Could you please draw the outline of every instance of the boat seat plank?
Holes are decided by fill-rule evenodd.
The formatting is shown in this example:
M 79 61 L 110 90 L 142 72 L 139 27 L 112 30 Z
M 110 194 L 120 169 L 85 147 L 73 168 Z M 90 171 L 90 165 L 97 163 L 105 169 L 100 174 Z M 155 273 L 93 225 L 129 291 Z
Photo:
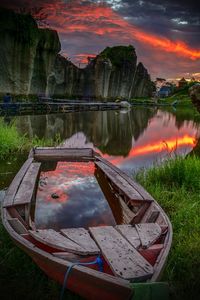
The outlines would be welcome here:
M 141 243 L 137 230 L 131 225 L 117 225 L 115 227 L 125 239 L 127 239 L 132 246 L 137 249 L 138 248 L 140 247 Z
M 88 251 L 71 240 L 65 237 L 60 233 L 52 229 L 39 229 L 35 231 L 29 230 L 31 236 L 40 242 L 41 242 L 51 247 L 55 248 L 59 250 L 63 250 L 71 253 L 75 253 L 83 255 L 88 255 Z
M 15 197 L 13 203 L 13 205 L 18 205 L 30 203 L 37 183 L 37 179 L 39 175 L 39 171 L 40 169 L 41 163 L 32 163 L 26 173 L 23 179 Z
M 72 159 L 72 160 L 76 159 L 79 160 L 84 159 L 88 159 L 93 157 L 93 150 L 91 149 L 83 148 L 85 149 L 81 149 L 67 148 L 69 149 L 61 148 L 36 148 L 34 151 L 34 158 L 40 160 L 38 159 L 45 160 L 60 160 L 58 159 L 65 160 Z
M 100 249 L 97 246 L 95 242 L 91 237 L 89 233 L 86 229 L 82 228 L 69 228 L 67 229 L 61 229 L 60 232 L 65 236 L 82 247 L 90 254 L 98 254 L 100 253 Z
M 100 248 L 105 259 L 110 266 L 116 276 L 122 277 L 123 279 L 127 279 L 132 281 L 145 280 L 151 277 L 153 273 L 153 268 L 123 236 L 114 228 L 111 226 L 103 226 L 101 227 L 93 227 L 89 228 L 89 230 Z
M 31 164 L 33 160 L 33 158 L 28 158 L 22 167 L 18 172 L 14 178 L 8 189 L 4 198 L 3 207 L 8 207 L 13 205 L 13 201 L 18 189 L 21 182 L 28 169 Z
M 136 224 L 135 227 L 137 231 L 140 238 L 141 242 L 143 248 L 147 248 L 155 242 L 160 236 L 162 232 L 161 227 L 156 223 L 142 223 L 140 224 Z
M 13 229 L 19 234 L 26 234 L 27 232 L 27 230 L 23 224 L 16 218 L 9 218 L 8 221 Z
M 107 165 L 102 162 L 98 161 L 99 162 L 95 162 L 95 163 L 106 175 L 126 196 L 131 200 L 140 200 L 138 201 L 144 200 L 140 194 L 121 176 L 118 174 L 111 168 Z

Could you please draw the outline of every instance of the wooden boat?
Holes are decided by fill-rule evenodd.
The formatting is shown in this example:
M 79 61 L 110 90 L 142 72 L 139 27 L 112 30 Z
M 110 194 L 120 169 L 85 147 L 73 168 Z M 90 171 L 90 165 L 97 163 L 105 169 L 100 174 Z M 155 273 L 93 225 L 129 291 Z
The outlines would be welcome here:
M 4 199 L 2 209 L 2 220 L 7 231 L 16 244 L 29 255 L 44 272 L 62 285 L 67 271 L 72 268 L 67 280 L 67 288 L 87 299 L 130 299 L 133 292 L 132 282 L 154 282 L 159 280 L 171 246 L 172 238 L 172 227 L 168 218 L 163 210 L 147 191 L 116 167 L 107 161 L 91 149 L 43 148 L 38 147 L 31 151 L 28 158 L 10 185 Z M 81 164 L 91 162 L 95 165 L 95 176 L 110 206 L 117 224 L 116 226 L 97 226 L 86 228 L 74 228 L 76 224 L 71 224 L 70 228 L 62 228 L 55 230 L 51 228 L 37 229 L 34 222 L 33 213 L 41 170 L 47 161 L 54 165 L 65 163 L 76 162 Z M 93 261 L 98 257 L 102 258 L 103 270 L 98 270 L 98 264 L 90 265 L 77 265 L 76 262 L 87 263 Z

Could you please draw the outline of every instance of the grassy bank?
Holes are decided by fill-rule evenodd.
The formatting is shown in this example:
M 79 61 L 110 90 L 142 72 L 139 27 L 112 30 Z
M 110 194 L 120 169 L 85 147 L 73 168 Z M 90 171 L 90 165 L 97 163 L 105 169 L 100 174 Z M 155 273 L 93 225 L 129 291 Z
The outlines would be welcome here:
M 189 95 L 189 88 L 196 83 L 194 82 L 192 83 L 191 83 L 181 89 L 177 89 L 171 96 L 162 98 L 158 98 L 154 99 L 155 98 L 147 98 L 149 97 L 143 98 L 134 98 L 130 100 L 131 103 L 135 105 L 141 105 L 160 106 L 171 106 L 181 108 L 189 108 L 193 107 L 193 105 Z
M 174 160 L 170 160 L 160 167 L 155 167 L 147 171 L 142 172 L 137 176 L 137 180 L 150 192 L 163 208 L 170 218 L 173 228 L 173 243 L 168 262 L 162 279 L 169 282 L 173 299 L 197 299 L 200 291 L 200 287 L 199 283 L 200 277 L 200 260 L 199 253 L 200 231 L 200 218 L 199 214 L 200 210 L 200 182 L 199 178 L 200 170 L 200 159 L 194 156 L 184 158 L 177 158 Z
M 135 98 L 130 100 L 130 102 L 134 105 L 139 105 L 158 106 L 165 106 L 163 107 L 171 106 L 178 107 L 182 108 L 193 107 L 193 105 L 189 95 L 184 93 L 185 94 L 174 94 L 173 96 L 162 98 L 155 99 L 153 98 Z
M 52 139 L 40 139 L 36 137 L 32 138 L 34 139 L 29 139 L 25 134 L 24 136 L 20 135 L 16 127 L 14 122 L 10 125 L 5 124 L 0 118 L 0 159 L 4 158 L 4 159 L 15 153 L 15 154 L 21 152 L 27 152 L 33 147 L 37 145 L 38 146 L 51 146 L 58 145 L 61 141 L 59 136 L 56 136 L 54 140 Z

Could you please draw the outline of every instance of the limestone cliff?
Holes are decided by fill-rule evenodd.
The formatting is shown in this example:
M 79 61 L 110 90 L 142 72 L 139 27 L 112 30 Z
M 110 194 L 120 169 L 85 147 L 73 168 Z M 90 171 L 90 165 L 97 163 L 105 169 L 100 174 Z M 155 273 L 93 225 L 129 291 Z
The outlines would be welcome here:
M 46 91 L 47 85 L 47 79 L 55 63 L 56 56 L 60 49 L 60 43 L 57 32 L 49 29 L 39 29 L 31 16 L 17 14 L 11 11 L 1 9 L 0 12 L 0 93 L 10 92 L 14 94 L 34 94 Z
M 104 99 L 115 99 L 118 97 L 125 98 L 150 96 L 152 92 L 152 85 L 149 74 L 141 63 L 137 64 L 137 57 L 133 46 L 119 46 L 110 48 L 108 47 L 95 58 L 83 69 L 77 67 L 59 54 L 61 48 L 59 38 L 57 32 L 49 29 L 42 29 L 38 28 L 36 23 L 31 16 L 17 14 L 8 10 L 0 9 L 0 93 L 4 93 L 9 92 L 13 94 L 22 94 L 24 95 L 45 93 L 50 96 Z

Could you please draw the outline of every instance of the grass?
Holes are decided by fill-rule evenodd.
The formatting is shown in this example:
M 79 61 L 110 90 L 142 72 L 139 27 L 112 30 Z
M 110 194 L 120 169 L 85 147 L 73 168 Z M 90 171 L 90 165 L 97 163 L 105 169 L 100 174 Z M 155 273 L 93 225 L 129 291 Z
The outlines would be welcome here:
M 54 139 L 39 139 L 36 135 L 33 139 L 29 139 L 26 135 L 22 136 L 17 130 L 15 123 L 8 125 L 3 122 L 4 121 L 0 119 L 0 159 L 5 159 L 14 154 L 22 152 L 28 152 L 32 147 L 37 146 L 53 146 L 57 145 L 62 142 L 59 135 L 55 135 Z
M 21 151 L 24 146 L 26 143 L 26 139 L 24 136 L 20 136 L 20 135 L 17 131 L 16 126 L 15 128 L 14 124 L 7 126 L 0 118 L 0 158 L 4 158 L 8 156 L 10 153 L 14 153 L 16 151 Z
M 131 103 L 137 105 L 137 104 L 140 105 L 163 106 L 172 106 L 173 103 L 175 108 L 192 108 L 193 106 L 192 102 L 189 96 L 189 88 L 193 85 L 197 83 L 198 82 L 193 82 L 191 83 L 190 83 L 186 86 L 173 92 L 172 96 L 157 99 L 145 97 L 138 98 L 134 98 L 130 100 Z
M 130 100 L 131 103 L 137 105 L 138 103 L 138 105 L 163 106 L 170 106 L 174 105 L 174 107 L 182 108 L 181 107 L 185 108 L 189 107 L 193 107 L 192 101 L 191 100 L 188 94 L 184 93 L 186 94 L 175 94 L 169 97 L 161 98 L 157 99 L 151 98 L 134 98 Z
M 150 192 L 167 213 L 172 223 L 173 229 L 173 240 L 172 247 L 164 274 L 162 280 L 166 280 L 169 282 L 173 299 L 197 299 L 200 292 L 200 287 L 199 283 L 200 277 L 200 258 L 199 254 L 200 230 L 200 218 L 199 214 L 200 210 L 200 182 L 199 178 L 200 170 L 200 158 L 193 156 L 185 158 L 178 157 L 174 160 L 170 160 L 160 166 L 156 166 L 147 171 L 142 171 L 136 176 L 138 181 Z

